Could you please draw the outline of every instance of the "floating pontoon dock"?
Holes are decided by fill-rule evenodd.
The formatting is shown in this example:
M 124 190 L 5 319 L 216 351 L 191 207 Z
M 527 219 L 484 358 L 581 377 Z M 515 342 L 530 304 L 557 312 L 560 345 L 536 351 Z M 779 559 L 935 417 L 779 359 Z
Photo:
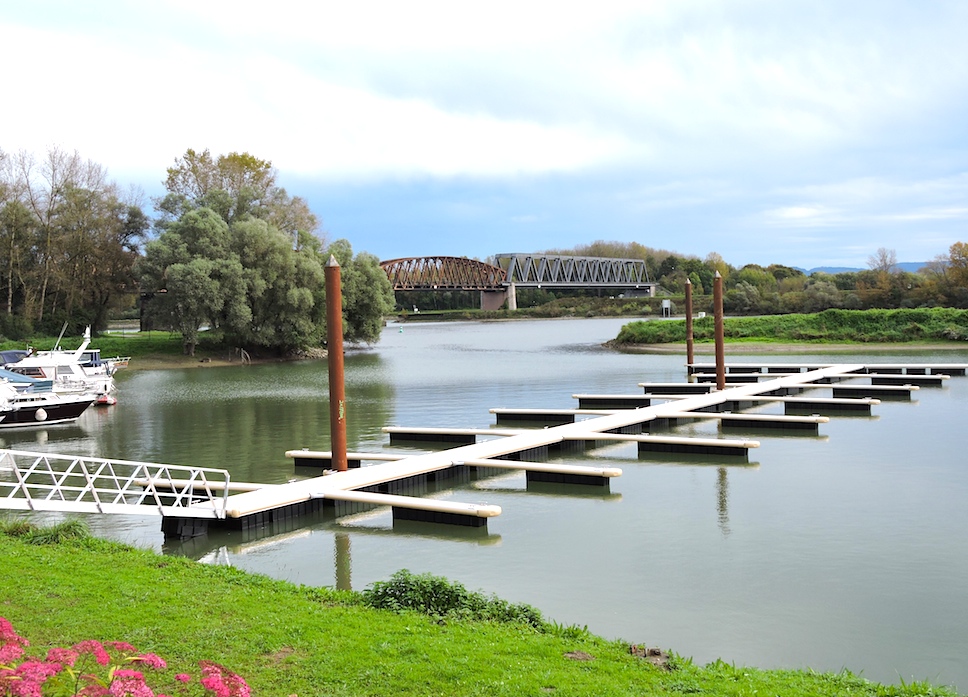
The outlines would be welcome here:
M 387 427 L 391 442 L 438 440 L 457 447 L 425 453 L 347 453 L 350 469 L 283 484 L 249 484 L 232 482 L 226 470 L 0 450 L 0 470 L 12 470 L 13 481 L 0 477 L 0 507 L 19 510 L 154 514 L 161 516 L 164 535 L 183 538 L 204 533 L 211 526 L 250 530 L 287 521 L 331 507 L 340 515 L 378 506 L 390 506 L 395 520 L 416 520 L 481 527 L 501 512 L 500 506 L 459 502 L 428 496 L 428 483 L 453 477 L 466 482 L 470 477 L 510 470 L 525 470 L 528 480 L 604 486 L 622 472 L 616 467 L 591 467 L 543 462 L 556 449 L 596 447 L 610 442 L 634 442 L 641 457 L 665 452 L 717 458 L 745 458 L 758 441 L 716 437 L 700 438 L 648 433 L 657 423 L 668 427 L 684 420 L 717 420 L 721 427 L 792 429 L 813 434 L 830 419 L 817 411 L 867 413 L 883 399 L 907 399 L 923 384 L 942 385 L 949 375 L 965 375 L 967 366 L 947 364 L 818 365 L 788 364 L 728 364 L 732 376 L 753 376 L 757 381 L 732 385 L 719 392 L 708 382 L 668 383 L 642 382 L 643 395 L 577 395 L 579 409 L 492 409 L 499 421 L 537 422 L 538 428 L 472 428 L 460 429 Z M 285 454 L 299 467 L 325 470 L 332 464 L 331 452 L 293 449 Z M 786 411 L 815 411 L 807 415 L 746 414 L 737 410 L 769 402 L 782 403 Z M 833 397 L 803 397 L 798 394 L 807 389 L 832 389 Z M 704 363 L 687 366 L 694 380 L 709 368 Z M 889 384 L 842 384 L 864 378 Z

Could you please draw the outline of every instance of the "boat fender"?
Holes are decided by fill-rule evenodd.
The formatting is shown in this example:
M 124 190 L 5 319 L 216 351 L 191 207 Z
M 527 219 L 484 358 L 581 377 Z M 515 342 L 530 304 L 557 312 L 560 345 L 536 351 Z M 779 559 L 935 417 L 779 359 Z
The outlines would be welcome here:
M 35 419 L 38 421 L 45 421 L 48 415 L 45 409 L 41 408 L 38 408 L 35 413 Z

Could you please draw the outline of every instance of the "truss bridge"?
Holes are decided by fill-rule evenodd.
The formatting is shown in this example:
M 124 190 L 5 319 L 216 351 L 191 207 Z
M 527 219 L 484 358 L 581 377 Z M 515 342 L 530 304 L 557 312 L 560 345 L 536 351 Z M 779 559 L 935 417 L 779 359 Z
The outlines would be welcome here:
M 516 287 L 560 289 L 605 289 L 654 296 L 656 284 L 650 280 L 644 260 L 556 255 L 526 254 L 495 254 L 495 264 L 490 264 L 463 257 L 440 256 L 401 258 L 381 262 L 381 266 L 387 274 L 395 291 L 444 291 L 448 290 L 481 291 L 481 309 L 498 309 L 506 302 L 509 309 L 516 309 Z
M 558 255 L 518 254 L 499 254 L 495 256 L 496 264 L 504 271 L 508 283 L 530 287 L 569 288 L 611 288 L 651 290 L 656 285 L 650 281 L 645 262 L 639 259 L 628 259 Z
M 381 267 L 386 271 L 395 291 L 400 290 L 441 290 L 494 291 L 504 289 L 505 273 L 501 268 L 464 257 L 436 256 L 432 257 L 403 258 L 380 262 Z

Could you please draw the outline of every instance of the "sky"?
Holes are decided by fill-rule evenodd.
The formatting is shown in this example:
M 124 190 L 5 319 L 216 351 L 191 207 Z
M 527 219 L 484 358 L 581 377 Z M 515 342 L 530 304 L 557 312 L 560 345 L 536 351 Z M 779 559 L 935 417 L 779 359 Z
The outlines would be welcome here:
M 281 186 L 308 201 L 329 240 L 342 238 L 382 259 L 436 255 L 474 257 L 572 248 L 599 240 L 631 242 L 701 258 L 715 251 L 731 264 L 865 267 L 878 248 L 893 249 L 901 262 L 928 262 L 968 236 L 968 3 L 963 0 L 522 0 L 294 1 L 204 0 L 102 1 L 0 0 L 0 60 L 3 67 L 0 150 L 42 155 L 53 146 L 105 165 L 113 181 L 143 190 L 146 204 L 163 192 L 164 171 L 187 149 L 250 153 L 274 163 Z

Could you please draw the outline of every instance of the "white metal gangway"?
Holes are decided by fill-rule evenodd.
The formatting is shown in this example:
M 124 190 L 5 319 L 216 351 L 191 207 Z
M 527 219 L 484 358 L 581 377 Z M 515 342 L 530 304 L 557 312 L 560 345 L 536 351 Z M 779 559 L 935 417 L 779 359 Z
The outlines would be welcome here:
M 0 449 L 0 509 L 87 513 L 133 514 L 218 519 L 225 519 L 226 501 L 231 487 L 229 474 L 227 470 Z

